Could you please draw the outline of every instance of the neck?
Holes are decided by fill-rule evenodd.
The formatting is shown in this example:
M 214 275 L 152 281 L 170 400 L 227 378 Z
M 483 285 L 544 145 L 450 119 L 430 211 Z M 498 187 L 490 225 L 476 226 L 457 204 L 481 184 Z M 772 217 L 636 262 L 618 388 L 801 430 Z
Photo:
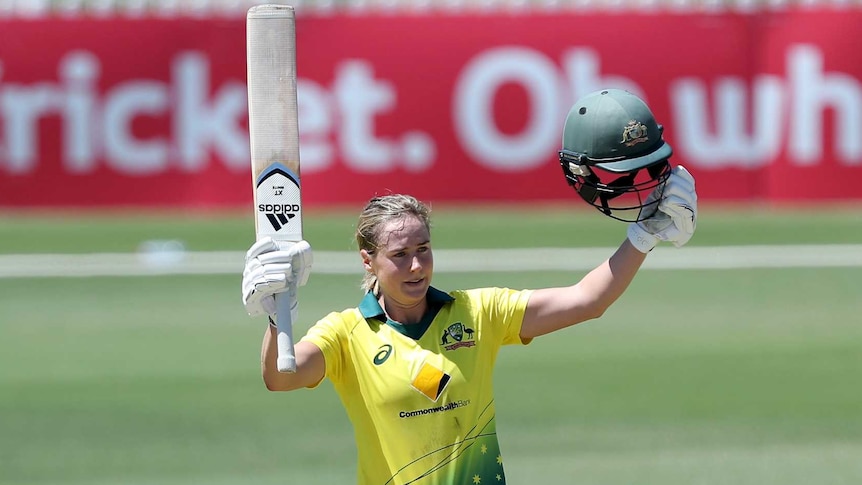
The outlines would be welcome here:
M 404 325 L 416 324 L 420 322 L 427 310 L 428 306 L 427 302 L 424 298 L 420 301 L 412 305 L 405 306 L 395 302 L 385 300 L 382 295 L 378 300 L 387 317 L 391 320 L 395 321 Z

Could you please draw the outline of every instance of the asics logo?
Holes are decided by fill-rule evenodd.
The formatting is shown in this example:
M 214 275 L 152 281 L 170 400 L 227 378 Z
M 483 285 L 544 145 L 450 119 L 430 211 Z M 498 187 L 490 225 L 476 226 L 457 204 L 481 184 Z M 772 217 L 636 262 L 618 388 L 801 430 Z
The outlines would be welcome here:
M 388 344 L 384 344 L 386 345 L 381 346 L 378 352 L 374 357 L 373 362 L 376 365 L 380 365 L 384 363 L 390 356 L 393 350 L 392 346 Z

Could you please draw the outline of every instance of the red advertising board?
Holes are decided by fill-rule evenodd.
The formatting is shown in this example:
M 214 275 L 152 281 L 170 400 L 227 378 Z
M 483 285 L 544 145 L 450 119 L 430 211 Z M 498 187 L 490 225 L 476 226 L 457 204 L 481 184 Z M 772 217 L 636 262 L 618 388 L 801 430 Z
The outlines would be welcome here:
M 566 112 L 576 98 L 603 87 L 624 87 L 646 98 L 675 150 L 672 160 L 692 169 L 702 199 L 776 201 L 862 199 L 862 53 L 854 43 L 862 11 L 794 13 L 720 14 L 566 14 L 422 16 L 300 16 L 297 21 L 301 153 L 305 202 L 317 206 L 356 202 L 385 191 L 408 192 L 428 201 L 546 201 L 572 198 L 556 159 Z M 0 21 L 0 207 L 97 206 L 227 207 L 250 204 L 244 19 L 111 19 Z

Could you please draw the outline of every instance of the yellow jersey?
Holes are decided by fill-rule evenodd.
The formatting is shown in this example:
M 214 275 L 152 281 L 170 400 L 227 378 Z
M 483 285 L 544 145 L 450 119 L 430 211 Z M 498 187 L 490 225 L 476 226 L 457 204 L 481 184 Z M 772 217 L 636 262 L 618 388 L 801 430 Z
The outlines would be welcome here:
M 358 485 L 470 485 L 505 484 L 503 461 L 496 434 L 493 388 L 493 368 L 501 345 L 528 343 L 518 337 L 531 290 L 492 288 L 453 291 L 447 294 L 432 287 L 428 292 L 429 311 L 419 324 L 403 325 L 388 319 L 374 296 L 369 292 L 357 308 L 331 313 L 315 324 L 303 338 L 319 347 L 325 357 L 326 375 L 332 382 L 353 425 L 358 453 Z

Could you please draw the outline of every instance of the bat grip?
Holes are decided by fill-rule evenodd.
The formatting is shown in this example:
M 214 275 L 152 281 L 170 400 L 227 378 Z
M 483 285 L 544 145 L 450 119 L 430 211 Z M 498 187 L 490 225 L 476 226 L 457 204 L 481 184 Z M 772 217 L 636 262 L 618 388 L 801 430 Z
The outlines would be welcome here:
M 296 373 L 296 361 L 294 349 L 293 334 L 293 325 L 291 309 L 296 299 L 296 287 L 294 285 L 289 288 L 287 292 L 275 294 L 276 308 L 277 342 L 277 368 L 279 372 L 286 373 Z

